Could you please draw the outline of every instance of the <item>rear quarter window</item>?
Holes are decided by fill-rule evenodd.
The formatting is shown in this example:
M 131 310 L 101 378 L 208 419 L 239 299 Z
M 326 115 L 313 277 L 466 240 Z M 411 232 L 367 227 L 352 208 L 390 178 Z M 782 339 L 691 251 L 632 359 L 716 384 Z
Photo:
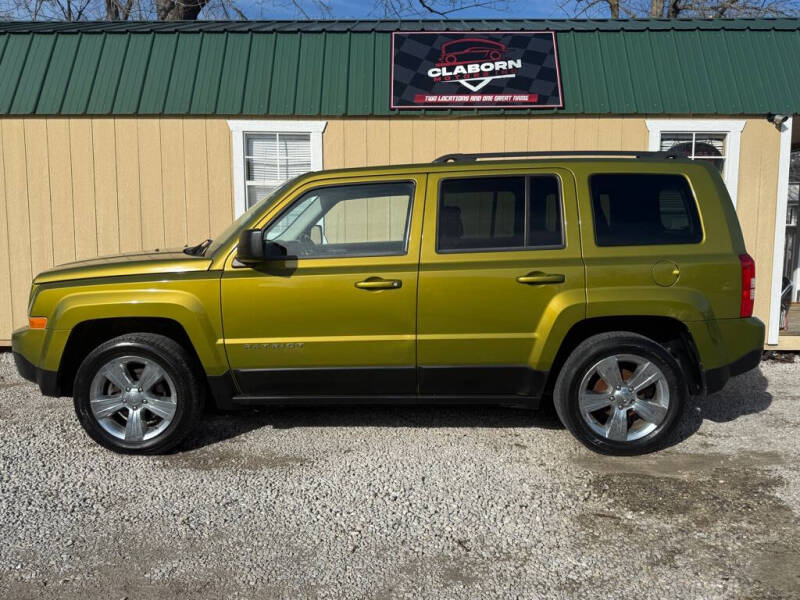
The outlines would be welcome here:
M 704 238 L 695 199 L 686 178 L 680 175 L 640 174 L 597 174 L 590 177 L 590 184 L 596 244 L 600 246 L 627 246 L 685 244 L 699 243 Z

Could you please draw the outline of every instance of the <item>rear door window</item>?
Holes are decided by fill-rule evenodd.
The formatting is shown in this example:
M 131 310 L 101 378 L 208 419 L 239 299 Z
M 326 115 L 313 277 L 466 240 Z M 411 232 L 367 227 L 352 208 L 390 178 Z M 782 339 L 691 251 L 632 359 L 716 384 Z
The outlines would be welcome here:
M 562 207 L 559 180 L 555 175 L 538 175 L 534 176 L 482 177 L 444 180 L 441 184 L 439 202 L 437 252 L 474 252 L 498 250 L 514 250 L 563 247 Z
M 598 174 L 590 177 L 590 183 L 596 242 L 598 246 L 642 245 L 658 245 L 698 243 L 704 238 L 696 202 L 686 178 L 680 175 L 638 174 Z

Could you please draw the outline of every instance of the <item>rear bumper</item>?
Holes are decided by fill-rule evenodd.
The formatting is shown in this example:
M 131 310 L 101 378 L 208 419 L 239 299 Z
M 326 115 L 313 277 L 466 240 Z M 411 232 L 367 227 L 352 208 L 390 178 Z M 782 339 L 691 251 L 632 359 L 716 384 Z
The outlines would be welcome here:
M 730 364 L 717 368 L 705 371 L 705 384 L 707 393 L 713 393 L 722 389 L 730 377 L 744 373 L 757 367 L 761 360 L 762 348 L 748 353 Z
M 747 318 L 713 319 L 704 321 L 687 323 L 696 349 L 701 373 L 701 383 L 707 393 L 719 391 L 731 377 L 745 372 L 756 367 L 759 363 L 764 346 L 765 334 L 765 326 L 757 317 Z
M 13 355 L 17 370 L 22 377 L 38 385 L 43 395 L 57 397 L 61 395 L 58 383 L 58 373 L 38 368 L 21 354 L 15 351 Z

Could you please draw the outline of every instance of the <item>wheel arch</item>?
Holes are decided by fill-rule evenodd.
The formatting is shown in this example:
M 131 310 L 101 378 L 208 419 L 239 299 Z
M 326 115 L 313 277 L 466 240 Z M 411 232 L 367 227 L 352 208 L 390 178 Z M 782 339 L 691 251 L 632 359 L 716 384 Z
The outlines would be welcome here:
M 81 321 L 72 328 L 61 355 L 57 377 L 59 389 L 62 395 L 72 395 L 73 382 L 79 366 L 92 350 L 107 341 L 121 335 L 132 333 L 150 333 L 162 335 L 173 340 L 183 347 L 195 361 L 200 370 L 204 371 L 202 362 L 188 333 L 181 323 L 171 318 L 157 317 L 109 317 Z
M 74 363 L 83 360 L 88 346 L 95 346 L 118 335 L 137 332 L 165 334 L 184 345 L 198 361 L 206 376 L 219 375 L 227 371 L 228 365 L 222 340 L 222 329 L 219 305 L 218 281 L 196 282 L 196 289 L 161 289 L 158 282 L 139 282 L 115 289 L 108 289 L 86 286 L 69 289 L 54 301 L 48 311 L 51 315 L 39 360 L 40 368 L 64 374 L 58 376 L 59 384 L 66 382 L 60 393 L 66 393 L 71 387 L 70 375 L 74 375 Z
M 692 393 L 700 393 L 704 385 L 700 362 L 692 334 L 684 323 L 677 319 L 655 315 L 647 316 L 638 315 L 634 316 L 613 316 L 588 318 L 575 323 L 568 331 L 561 342 L 550 369 L 545 390 L 548 394 L 553 390 L 557 376 L 572 351 L 584 340 L 596 334 L 612 332 L 628 332 L 642 335 L 664 346 L 675 358 L 686 376 L 687 386 Z

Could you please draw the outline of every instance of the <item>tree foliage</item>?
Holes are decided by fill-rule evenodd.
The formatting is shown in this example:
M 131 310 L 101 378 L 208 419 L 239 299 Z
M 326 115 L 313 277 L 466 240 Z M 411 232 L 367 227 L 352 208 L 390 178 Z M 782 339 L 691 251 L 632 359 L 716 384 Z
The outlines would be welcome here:
M 794 16 L 800 14 L 800 0 L 562 0 L 560 5 L 566 14 L 573 17 L 608 18 L 639 18 L 643 17 L 666 18 L 723 18 L 746 17 L 771 17 Z
M 36 21 L 47 20 L 61 21 L 118 20 L 171 20 L 220 19 L 275 18 L 276 11 L 283 15 L 292 14 L 297 18 L 345 18 L 349 16 L 336 9 L 332 0 L 0 0 L 0 18 Z M 371 0 L 371 16 L 393 18 L 452 17 L 465 10 L 473 8 L 495 9 L 500 17 L 507 7 L 507 0 Z
M 293 15 L 297 18 L 348 18 L 332 0 L 0 0 L 0 19 L 71 21 L 110 20 L 169 20 L 275 18 L 276 14 Z M 700 18 L 765 17 L 795 16 L 800 14 L 800 0 L 554 0 L 568 18 L 628 18 L 651 17 L 668 18 L 691 17 Z M 510 0 L 363 0 L 369 3 L 371 18 L 457 18 L 462 11 L 476 8 L 491 9 L 501 17 L 507 12 Z

